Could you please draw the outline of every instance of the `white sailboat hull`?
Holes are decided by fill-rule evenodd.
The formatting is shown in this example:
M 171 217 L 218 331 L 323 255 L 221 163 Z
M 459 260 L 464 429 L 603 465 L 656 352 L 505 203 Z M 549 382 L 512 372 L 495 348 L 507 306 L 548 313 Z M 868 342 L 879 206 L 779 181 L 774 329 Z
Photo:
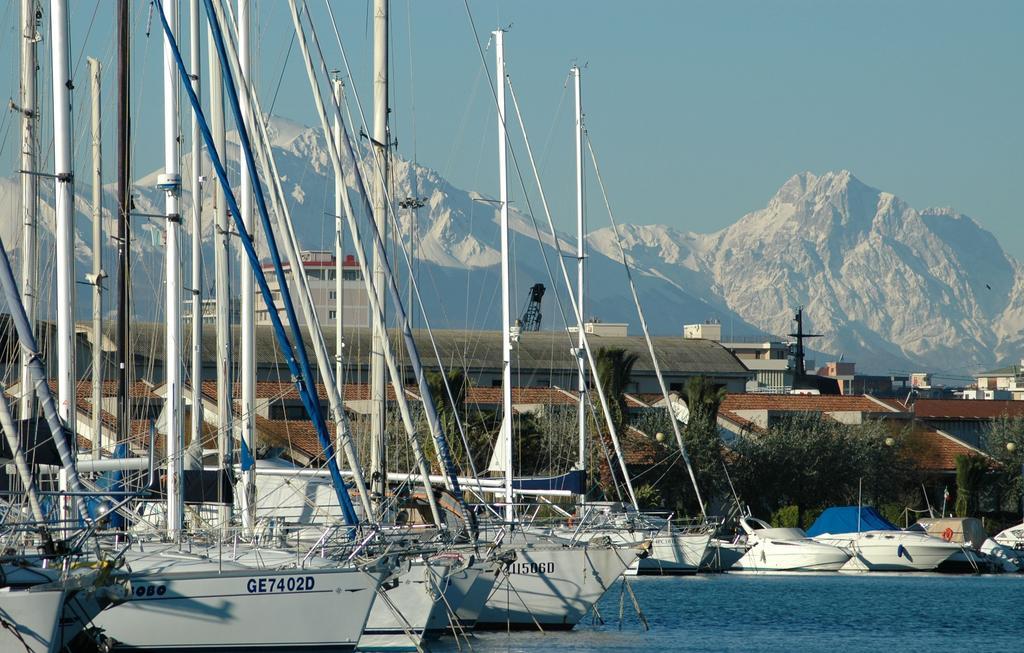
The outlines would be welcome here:
M 95 621 L 121 649 L 170 650 L 296 650 L 307 649 L 350 650 L 354 648 L 367 620 L 382 574 L 352 568 L 271 570 L 233 569 L 222 571 L 175 571 L 173 564 L 160 569 L 151 569 L 132 575 L 132 598 L 125 603 L 101 614 Z
M 529 629 L 539 626 L 545 629 L 570 629 L 575 626 L 635 559 L 638 552 L 629 548 L 587 546 L 583 547 L 528 546 L 515 549 L 517 557 L 499 576 L 481 612 L 476 627 L 479 630 Z
M 111 603 L 125 599 L 126 592 L 120 584 L 104 579 L 97 582 L 98 572 L 93 571 L 61 581 L 57 570 L 18 565 L 9 567 L 5 565 L 3 571 L 8 582 L 49 580 L 44 585 L 26 588 L 6 586 L 0 589 L 0 651 L 19 651 L 28 650 L 41 653 L 61 651 Z
M 6 588 L 0 590 L 0 650 L 7 651 L 27 650 L 50 653 L 60 651 L 70 640 L 62 631 L 60 624 L 64 611 L 66 593 L 62 590 L 37 591 L 17 590 Z
M 414 651 L 419 649 L 425 637 L 431 633 L 438 633 L 447 629 L 450 623 L 447 601 L 460 605 L 463 597 L 459 585 L 447 582 L 451 563 L 427 563 L 423 561 L 417 561 L 399 575 L 393 586 L 382 586 L 378 591 L 363 633 L 359 638 L 358 651 Z M 470 580 L 465 587 L 472 585 Z
M 712 534 L 708 533 L 668 533 L 653 536 L 649 556 L 639 559 L 626 570 L 625 575 L 667 575 L 696 574 L 707 553 Z

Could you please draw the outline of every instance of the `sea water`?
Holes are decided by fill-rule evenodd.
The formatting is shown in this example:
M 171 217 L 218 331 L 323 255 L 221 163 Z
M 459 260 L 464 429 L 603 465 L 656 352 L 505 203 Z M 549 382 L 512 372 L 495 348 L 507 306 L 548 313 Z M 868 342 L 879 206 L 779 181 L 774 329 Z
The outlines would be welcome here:
M 479 653 L 503 651 L 611 652 L 630 651 L 743 651 L 747 652 L 780 651 L 1024 651 L 1024 575 L 976 576 L 951 576 L 935 574 L 830 574 L 751 575 L 725 574 L 684 577 L 645 577 L 629 581 L 650 628 L 645 631 L 628 596 L 617 583 L 605 596 L 597 607 L 605 623 L 601 624 L 591 615 L 570 632 L 523 632 L 478 634 L 470 640 L 471 650 Z M 454 641 L 448 637 L 432 644 L 431 651 L 457 651 Z

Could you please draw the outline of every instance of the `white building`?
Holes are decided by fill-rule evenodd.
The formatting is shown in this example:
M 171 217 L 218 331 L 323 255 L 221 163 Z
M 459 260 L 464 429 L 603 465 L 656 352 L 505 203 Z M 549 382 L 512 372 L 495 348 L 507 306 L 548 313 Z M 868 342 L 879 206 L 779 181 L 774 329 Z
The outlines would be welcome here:
M 300 254 L 306 273 L 315 311 L 321 326 L 366 327 L 370 325 L 369 305 L 363 280 L 358 264 L 352 255 L 346 256 L 342 266 L 342 313 L 339 321 L 336 279 L 336 259 L 332 252 L 305 251 Z M 280 284 L 270 262 L 262 265 L 275 303 L 280 307 L 281 295 Z M 270 324 L 269 314 L 257 289 L 256 308 L 256 324 Z M 284 262 L 283 269 L 288 277 L 288 289 L 294 301 L 297 296 L 297 287 L 290 275 L 290 265 Z M 297 309 L 299 320 L 303 322 L 302 313 Z
M 706 322 L 698 324 L 684 325 L 683 334 L 684 339 L 703 339 L 717 342 L 730 351 L 751 371 L 755 373 L 755 379 L 748 385 L 748 391 L 788 391 L 792 386 L 793 375 L 790 363 L 790 343 L 761 336 L 753 337 L 734 337 L 727 340 L 722 338 L 720 322 Z M 813 361 L 808 361 L 805 366 L 813 369 Z

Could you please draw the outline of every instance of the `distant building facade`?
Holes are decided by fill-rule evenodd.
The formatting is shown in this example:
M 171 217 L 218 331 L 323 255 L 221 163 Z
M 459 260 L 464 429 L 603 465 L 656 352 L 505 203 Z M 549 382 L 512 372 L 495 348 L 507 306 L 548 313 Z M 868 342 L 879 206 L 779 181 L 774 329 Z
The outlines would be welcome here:
M 308 282 L 314 309 L 321 326 L 336 326 L 340 323 L 344 327 L 368 327 L 370 323 L 369 303 L 362 275 L 358 264 L 352 255 L 347 255 L 342 264 L 341 316 L 339 321 L 336 279 L 337 270 L 336 258 L 332 252 L 303 251 L 300 255 Z M 264 263 L 262 267 L 275 303 L 280 307 L 281 295 L 281 285 L 271 263 Z M 255 317 L 257 325 L 267 325 L 271 323 L 268 312 L 261 295 L 257 289 Z M 288 289 L 292 297 L 297 297 L 297 286 L 289 273 Z M 290 272 L 290 264 L 286 263 L 282 267 L 286 274 Z M 301 312 L 298 319 L 304 323 Z

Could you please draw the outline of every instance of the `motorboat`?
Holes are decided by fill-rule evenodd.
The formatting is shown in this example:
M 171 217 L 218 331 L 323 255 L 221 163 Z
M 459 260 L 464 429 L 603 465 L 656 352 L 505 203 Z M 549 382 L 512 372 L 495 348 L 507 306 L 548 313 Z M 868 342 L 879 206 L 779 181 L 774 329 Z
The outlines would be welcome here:
M 750 547 L 742 557 L 732 565 L 730 571 L 754 572 L 811 571 L 837 571 L 851 558 L 851 554 L 841 548 L 813 540 L 800 528 L 775 528 L 761 520 L 747 516 L 739 520 L 745 542 Z
M 923 532 L 902 530 L 887 520 L 872 507 L 851 506 L 828 508 L 806 532 L 816 541 L 845 549 L 851 554 L 851 558 L 840 571 L 929 571 L 937 569 L 940 565 L 961 550 L 961 546 Z
M 1019 572 L 1021 568 L 1017 551 L 989 537 L 981 521 L 976 518 L 942 517 L 919 519 L 910 530 L 927 533 L 957 546 L 958 550 L 939 567 L 938 571 L 949 573 L 1008 572 Z

